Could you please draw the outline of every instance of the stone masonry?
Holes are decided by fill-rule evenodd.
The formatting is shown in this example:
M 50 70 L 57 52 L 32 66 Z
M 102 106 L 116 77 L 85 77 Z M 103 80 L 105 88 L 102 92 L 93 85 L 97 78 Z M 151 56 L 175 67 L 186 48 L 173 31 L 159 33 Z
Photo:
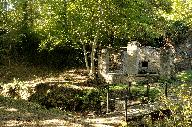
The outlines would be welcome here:
M 148 74 L 161 76 L 164 77 L 169 77 L 173 68 L 172 65 L 173 61 L 171 53 L 168 49 L 167 51 L 161 49 L 148 46 L 146 47 L 141 47 L 138 42 L 135 41 L 133 42 L 128 43 L 127 47 L 121 47 L 120 49 L 116 50 L 112 48 L 110 48 L 102 49 L 100 54 L 98 58 L 99 58 L 98 62 L 99 66 L 98 70 L 100 76 L 105 82 L 114 84 L 117 83 L 126 83 L 131 80 L 133 80 L 132 76 L 133 77 L 137 77 Z M 168 54 L 170 55 L 164 55 L 166 54 L 164 53 Z

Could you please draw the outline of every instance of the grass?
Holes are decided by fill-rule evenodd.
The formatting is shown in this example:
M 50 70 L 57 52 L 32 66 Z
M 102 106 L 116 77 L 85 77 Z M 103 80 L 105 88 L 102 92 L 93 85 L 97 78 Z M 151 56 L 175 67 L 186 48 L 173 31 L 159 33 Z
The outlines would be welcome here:
M 177 79 L 178 79 L 183 82 L 191 82 L 192 80 L 192 70 L 186 70 L 188 71 L 183 71 L 178 73 L 177 75 Z
M 135 84 L 137 83 L 133 84 L 132 85 L 130 89 L 131 94 L 132 98 L 132 99 L 136 100 L 141 99 L 146 96 L 147 92 L 147 88 L 145 84 Z M 118 96 L 122 97 L 122 93 L 123 95 L 125 94 L 127 89 L 128 89 L 128 86 L 124 84 L 113 84 L 115 85 L 111 85 L 109 88 L 109 89 L 114 96 Z M 149 95 L 150 101 L 154 101 L 160 94 L 162 90 L 163 92 L 163 89 L 159 87 L 151 87 L 149 91 Z
M 46 120 L 59 119 L 61 119 L 64 114 L 66 114 L 66 112 L 63 112 L 56 109 L 51 110 L 47 110 L 42 106 L 38 104 L 34 103 L 28 102 L 25 100 L 17 99 L 17 100 L 7 97 L 0 96 L 0 126 L 7 125 L 9 125 L 10 120 L 11 121 L 15 121 L 15 125 L 13 126 L 18 126 L 32 125 L 36 126 L 50 124 L 47 122 L 46 124 Z

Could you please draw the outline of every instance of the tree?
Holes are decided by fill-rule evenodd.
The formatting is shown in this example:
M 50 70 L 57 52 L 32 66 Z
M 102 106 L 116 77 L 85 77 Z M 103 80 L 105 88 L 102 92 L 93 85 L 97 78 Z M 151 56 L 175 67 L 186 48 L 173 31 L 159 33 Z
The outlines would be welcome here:
M 16 17 L 16 12 L 13 8 L 13 1 L 8 1 L 10 2 L 5 1 L 1 1 L 0 4 L 0 34 L 1 52 L 0 51 L 1 58 L 1 62 L 6 65 L 10 65 L 11 61 L 11 57 L 9 57 L 13 54 L 12 50 L 13 50 L 15 46 L 17 41 L 18 41 L 17 32 L 17 24 L 19 16 L 19 14 L 17 18 Z
M 92 46 L 91 57 L 91 66 L 90 73 L 94 75 L 95 71 L 94 62 L 96 49 L 99 43 L 103 45 L 107 45 L 111 42 L 103 42 L 106 37 L 112 36 L 115 38 L 126 38 L 130 40 L 133 39 L 137 39 L 139 35 L 141 37 L 145 38 L 145 34 L 151 34 L 148 36 L 159 36 L 162 32 L 162 28 L 163 24 L 161 18 L 156 14 L 160 10 L 170 11 L 163 6 L 169 5 L 169 2 L 162 0 L 159 2 L 146 2 L 146 0 L 135 1 L 131 1 L 127 0 L 123 1 L 102 0 L 98 1 L 89 0 L 87 1 L 71 1 L 69 4 L 69 20 L 71 25 L 70 27 L 71 33 L 75 41 L 79 41 L 83 46 L 85 57 L 86 62 L 87 70 L 89 70 L 86 53 L 85 46 L 87 43 Z
M 158 14 L 165 14 L 170 11 L 170 0 L 161 0 L 157 1 L 149 0 L 133 0 L 135 1 L 127 0 L 122 1 L 116 0 L 101 0 L 97 1 L 91 0 L 57 0 L 53 1 L 49 0 L 39 1 L 41 0 L 31 1 L 33 0 L 27 1 L 25 0 L 19 1 L 12 0 L 13 7 L 14 9 L 8 14 L 13 15 L 14 19 L 8 19 L 12 21 L 14 20 L 16 22 L 7 22 L 7 28 L 9 24 L 12 29 L 12 33 L 15 29 L 17 31 L 15 35 L 19 37 L 17 41 L 20 45 L 19 45 L 23 51 L 27 51 L 26 53 L 27 55 L 29 50 L 33 55 L 37 50 L 30 50 L 31 44 L 37 49 L 39 45 L 39 49 L 46 48 L 50 50 L 54 49 L 58 45 L 69 45 L 72 47 L 80 48 L 84 51 L 85 61 L 88 72 L 90 72 L 90 75 L 95 75 L 95 62 L 96 52 L 98 45 L 105 46 L 112 43 L 114 45 L 121 45 L 115 40 L 123 40 L 127 41 L 134 40 L 139 40 L 145 43 L 149 43 L 151 38 L 156 38 L 163 34 L 165 24 L 163 22 L 165 21 L 163 17 Z M 91 46 L 91 61 L 89 65 L 88 61 L 89 57 L 88 56 L 86 47 Z M 34 40 L 38 40 L 38 41 L 34 42 Z M 41 41 L 40 45 L 39 41 Z

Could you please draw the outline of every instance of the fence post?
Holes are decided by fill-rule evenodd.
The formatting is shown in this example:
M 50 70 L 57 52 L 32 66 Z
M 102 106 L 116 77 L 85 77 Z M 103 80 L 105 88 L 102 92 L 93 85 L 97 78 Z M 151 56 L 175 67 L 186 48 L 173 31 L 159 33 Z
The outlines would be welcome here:
M 166 81 L 165 86 L 165 93 L 166 99 L 168 95 L 167 91 L 168 87 L 168 83 Z
M 107 111 L 105 112 L 109 113 L 109 84 L 107 84 Z
M 126 124 L 128 122 L 127 117 L 127 100 L 128 96 L 126 94 L 125 99 L 125 118 Z
M 125 103 L 125 120 L 128 125 L 128 116 L 127 115 L 128 103 L 131 93 L 131 89 L 130 91 L 131 86 L 131 82 L 128 82 L 128 86 L 126 88 Z
M 150 98 L 149 97 L 149 91 L 150 89 L 149 80 L 147 80 L 147 94 L 146 92 L 147 96 L 148 102 Z
M 128 91 L 128 95 L 127 93 L 129 100 L 131 97 L 130 98 L 131 95 L 131 89 L 130 91 L 131 87 L 131 82 L 129 82 Z

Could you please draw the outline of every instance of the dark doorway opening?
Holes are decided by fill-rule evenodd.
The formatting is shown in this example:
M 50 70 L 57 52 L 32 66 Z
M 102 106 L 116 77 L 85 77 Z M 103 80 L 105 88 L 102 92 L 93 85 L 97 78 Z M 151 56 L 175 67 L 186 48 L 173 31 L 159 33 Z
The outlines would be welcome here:
M 140 64 L 139 74 L 147 74 L 148 73 L 148 69 L 149 63 L 148 61 L 141 61 Z
M 141 67 L 148 68 L 148 62 L 146 61 L 142 61 L 141 63 Z

